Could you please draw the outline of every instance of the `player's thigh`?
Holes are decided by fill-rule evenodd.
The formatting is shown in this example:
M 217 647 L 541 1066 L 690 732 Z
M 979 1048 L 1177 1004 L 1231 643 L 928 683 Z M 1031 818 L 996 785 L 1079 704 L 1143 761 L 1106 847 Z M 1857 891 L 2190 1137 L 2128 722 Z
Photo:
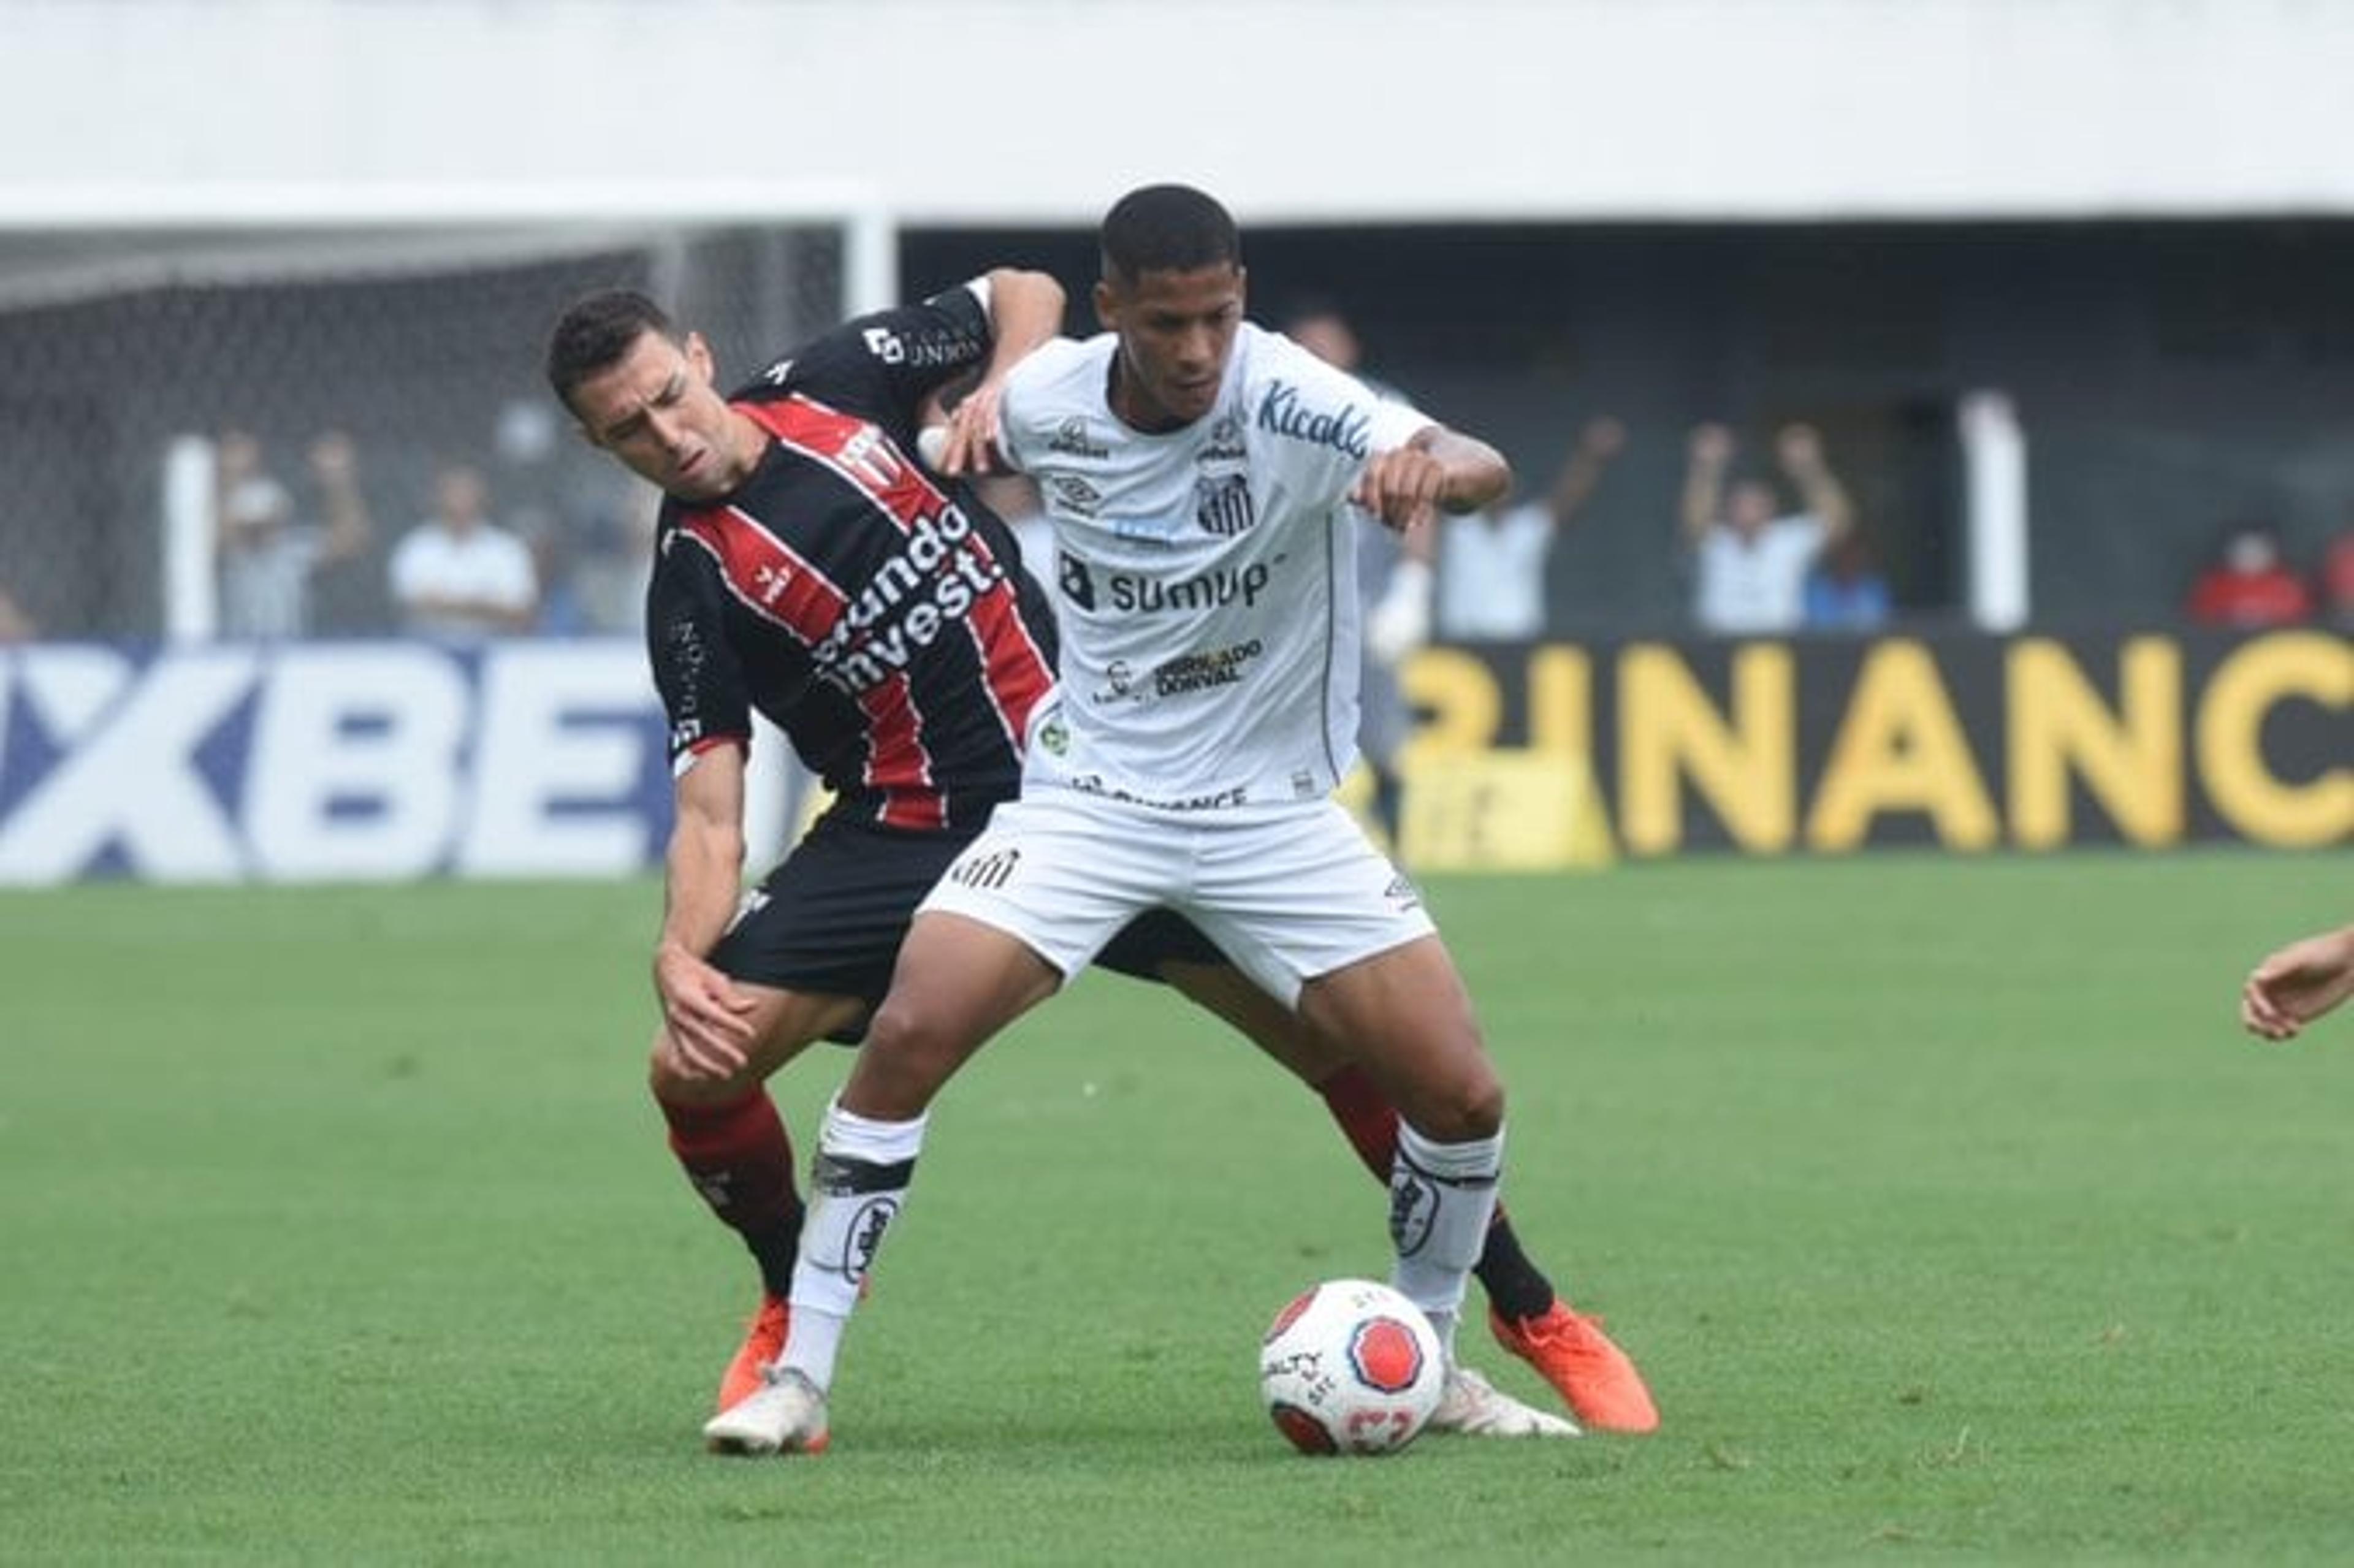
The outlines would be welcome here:
M 1252 980 L 1284 1006 L 1294 1007 L 1307 981 L 1435 933 L 1417 891 L 1341 808 L 1328 802 L 1270 818 L 1218 826 L 1201 834 L 1193 896 L 1183 908 Z
M 1434 933 L 1310 980 L 1300 996 L 1299 1011 L 1316 1033 L 1330 1039 L 1360 1063 L 1404 1118 L 1425 1135 L 1445 1142 L 1490 1136 L 1502 1122 L 1502 1084 L 1485 1051 L 1469 991 L 1443 942 Z
M 875 1012 L 840 1100 L 844 1107 L 863 1116 L 904 1121 L 922 1113 L 941 1086 L 986 1042 L 1023 1012 L 1055 992 L 1063 977 L 1050 963 L 1019 937 L 960 914 L 928 909 L 915 917 L 889 991 Z

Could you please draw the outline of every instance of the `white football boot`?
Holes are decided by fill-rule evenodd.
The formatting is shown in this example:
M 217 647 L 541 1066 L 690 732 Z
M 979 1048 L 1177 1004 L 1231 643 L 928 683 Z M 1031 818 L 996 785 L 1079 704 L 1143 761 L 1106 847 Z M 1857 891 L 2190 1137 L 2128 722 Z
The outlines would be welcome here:
M 705 1424 L 704 1436 L 713 1452 L 754 1456 L 792 1452 L 814 1455 L 824 1452 L 830 1440 L 826 1394 L 798 1371 L 769 1367 L 763 1387 Z
M 1580 1428 L 1566 1419 L 1532 1407 L 1493 1387 L 1481 1374 L 1465 1366 L 1450 1364 L 1440 1403 L 1427 1423 L 1429 1430 L 1490 1437 L 1574 1437 L 1583 1436 Z

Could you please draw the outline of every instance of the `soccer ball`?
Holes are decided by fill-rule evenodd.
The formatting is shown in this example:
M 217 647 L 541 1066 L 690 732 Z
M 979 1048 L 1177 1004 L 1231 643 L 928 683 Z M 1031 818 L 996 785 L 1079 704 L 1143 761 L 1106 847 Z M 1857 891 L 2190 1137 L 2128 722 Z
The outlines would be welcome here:
M 1264 1336 L 1259 1361 L 1262 1397 L 1277 1427 L 1298 1450 L 1313 1455 L 1379 1455 L 1400 1451 L 1418 1435 L 1440 1403 L 1445 1376 L 1443 1351 L 1428 1320 L 1412 1302 L 1387 1285 L 1357 1278 L 1322 1282 L 1296 1298 L 1278 1314 Z

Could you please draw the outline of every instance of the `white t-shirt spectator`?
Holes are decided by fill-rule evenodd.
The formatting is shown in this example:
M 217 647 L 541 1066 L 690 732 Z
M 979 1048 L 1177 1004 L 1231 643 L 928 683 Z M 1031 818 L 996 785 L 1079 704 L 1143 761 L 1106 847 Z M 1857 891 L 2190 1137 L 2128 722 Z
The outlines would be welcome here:
M 1495 518 L 1480 515 L 1444 518 L 1439 523 L 1437 631 L 1447 641 L 1528 641 L 1543 635 L 1545 620 L 1545 565 L 1555 531 L 1555 519 L 1543 501 L 1520 503 Z
M 1800 629 L 1804 619 L 1805 583 L 1811 566 L 1829 534 L 1822 521 L 1808 513 L 1777 517 L 1748 539 L 1730 525 L 1712 527 L 1697 550 L 1695 615 L 1702 630 L 1744 635 L 1787 633 Z
M 427 609 L 422 605 L 435 600 L 453 600 L 517 616 L 527 615 L 537 600 L 536 575 L 530 551 L 521 539 L 503 528 L 481 524 L 461 535 L 429 521 L 410 531 L 398 545 L 388 566 L 391 591 L 410 630 L 439 635 L 481 635 L 491 629 L 483 615 Z

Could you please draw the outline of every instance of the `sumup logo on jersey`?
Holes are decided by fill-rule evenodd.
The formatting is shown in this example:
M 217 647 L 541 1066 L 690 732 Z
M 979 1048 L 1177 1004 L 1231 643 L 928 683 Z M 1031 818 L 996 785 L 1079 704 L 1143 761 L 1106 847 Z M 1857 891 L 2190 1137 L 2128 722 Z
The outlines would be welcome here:
M 1225 607 L 1239 599 L 1246 608 L 1253 607 L 1272 580 L 1270 564 L 1260 560 L 1237 570 L 1216 567 L 1190 577 L 1169 579 L 1118 572 L 1106 574 L 1111 609 L 1147 613 L 1168 611 L 1193 612 Z

